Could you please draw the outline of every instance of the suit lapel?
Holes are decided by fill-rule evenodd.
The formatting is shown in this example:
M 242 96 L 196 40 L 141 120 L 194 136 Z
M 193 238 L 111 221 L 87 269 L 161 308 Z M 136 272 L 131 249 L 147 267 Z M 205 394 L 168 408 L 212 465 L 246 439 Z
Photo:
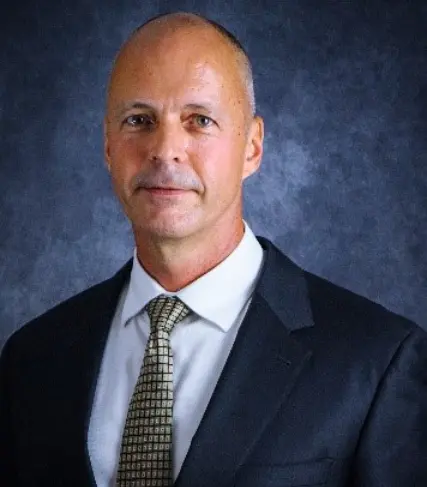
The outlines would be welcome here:
M 292 387 L 310 356 L 310 352 L 289 335 L 290 330 L 312 325 L 309 303 L 302 271 L 266 239 L 257 237 L 265 252 L 265 261 L 252 301 L 225 366 L 191 445 L 175 486 L 182 487 L 197 485 L 212 487 L 230 482 L 269 422 L 286 400 Z
M 55 395 L 59 400 L 67 402 L 60 409 L 68 413 L 62 416 L 51 418 L 53 432 L 61 432 L 62 436 L 67 439 L 67 449 L 75 460 L 73 474 L 78 481 L 80 485 L 96 485 L 90 461 L 87 438 L 92 407 L 103 354 L 110 327 L 120 293 L 130 273 L 132 261 L 129 261 L 116 275 L 109 279 L 72 298 L 69 302 L 70 313 L 65 312 L 54 320 L 61 321 L 63 332 L 55 343 L 55 352 L 61 358 L 55 359 L 55 363 L 64 364 L 51 372 L 55 378 Z M 58 375 L 62 380 L 56 380 Z

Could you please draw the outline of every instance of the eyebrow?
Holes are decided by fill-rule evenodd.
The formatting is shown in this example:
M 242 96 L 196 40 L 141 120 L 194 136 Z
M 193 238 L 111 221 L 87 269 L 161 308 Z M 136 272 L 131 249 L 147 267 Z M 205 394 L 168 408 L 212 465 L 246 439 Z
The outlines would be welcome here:
M 135 102 L 126 103 L 124 106 L 117 111 L 117 114 L 120 115 L 131 109 L 146 109 L 155 111 L 156 109 L 154 106 L 148 103 L 135 101 Z M 215 112 L 214 106 L 208 102 L 204 102 L 202 103 L 189 103 L 184 106 L 184 110 L 185 109 L 201 110 L 211 114 Z

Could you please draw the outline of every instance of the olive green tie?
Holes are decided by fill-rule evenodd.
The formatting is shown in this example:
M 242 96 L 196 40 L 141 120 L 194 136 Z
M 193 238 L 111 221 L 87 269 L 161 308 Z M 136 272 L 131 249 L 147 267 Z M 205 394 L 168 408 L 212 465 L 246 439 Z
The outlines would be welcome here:
M 129 406 L 122 439 L 120 456 L 117 477 L 117 487 L 170 487 L 173 483 L 172 454 L 173 387 L 173 358 L 169 338 L 174 325 L 186 317 L 192 311 L 180 300 L 175 296 L 160 295 L 149 302 L 146 307 L 150 320 L 151 329 L 145 352 L 143 363 Z

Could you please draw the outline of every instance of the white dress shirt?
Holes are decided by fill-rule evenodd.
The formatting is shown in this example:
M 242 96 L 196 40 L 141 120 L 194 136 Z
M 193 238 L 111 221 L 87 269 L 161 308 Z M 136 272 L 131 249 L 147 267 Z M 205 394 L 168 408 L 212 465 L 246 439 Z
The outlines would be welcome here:
M 263 263 L 263 249 L 244 220 L 245 232 L 239 244 L 227 258 L 207 273 L 177 292 L 168 292 L 144 270 L 137 258 L 135 248 L 133 256 L 133 265 L 129 282 L 122 291 L 111 326 L 98 379 L 88 433 L 88 447 L 97 487 L 111 487 L 115 486 L 122 436 L 128 407 L 142 364 L 150 327 L 147 312 L 142 309 L 152 299 L 161 294 L 178 296 L 193 312 L 174 327 L 170 339 L 174 360 L 173 380 L 174 386 L 173 427 L 173 475 L 176 479 L 233 344 L 250 302 Z

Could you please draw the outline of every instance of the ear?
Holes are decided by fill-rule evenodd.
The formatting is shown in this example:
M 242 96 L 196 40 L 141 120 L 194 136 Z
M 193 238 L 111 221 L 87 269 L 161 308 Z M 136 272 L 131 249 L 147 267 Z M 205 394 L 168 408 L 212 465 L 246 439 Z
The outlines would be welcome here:
M 264 120 L 259 116 L 255 116 L 251 122 L 251 124 L 248 135 L 243 172 L 243 179 L 245 179 L 256 172 L 258 170 L 261 163 L 263 152 L 264 128 Z
M 109 146 L 108 132 L 107 123 L 108 125 L 107 117 L 104 117 L 103 124 L 104 147 L 104 155 L 105 163 L 109 172 L 111 171 L 111 162 Z

